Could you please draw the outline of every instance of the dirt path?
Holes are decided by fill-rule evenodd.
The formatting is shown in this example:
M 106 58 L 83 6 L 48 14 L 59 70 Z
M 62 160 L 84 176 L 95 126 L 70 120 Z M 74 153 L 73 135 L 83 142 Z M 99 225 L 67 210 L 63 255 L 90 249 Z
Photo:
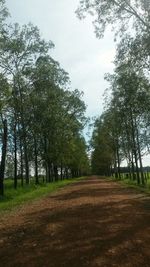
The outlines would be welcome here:
M 150 198 L 146 197 L 132 189 L 127 189 L 116 183 L 92 177 L 88 179 L 68 186 L 53 195 L 37 201 L 30 205 L 25 205 L 16 212 L 8 215 L 0 219 L 0 266 L 5 267 L 14 267 L 18 266 L 35 267 L 96 267 L 127 266 L 150 267 Z

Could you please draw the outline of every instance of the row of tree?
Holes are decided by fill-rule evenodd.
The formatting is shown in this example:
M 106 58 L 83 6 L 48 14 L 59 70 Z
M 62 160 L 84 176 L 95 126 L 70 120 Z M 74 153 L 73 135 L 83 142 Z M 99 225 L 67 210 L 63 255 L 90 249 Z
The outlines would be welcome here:
M 83 128 L 86 123 L 85 112 L 86 107 L 82 99 L 82 93 L 77 90 L 71 91 L 69 88 L 70 81 L 68 75 L 50 55 L 50 50 L 55 46 L 51 41 L 47 42 L 41 38 L 38 28 L 30 24 L 21 27 L 17 24 L 9 24 L 5 22 L 8 15 L 4 0 L 0 0 L 0 146 L 1 150 L 0 173 L 0 195 L 4 195 L 4 174 L 8 177 L 14 178 L 14 187 L 17 188 L 19 178 L 23 187 L 24 183 L 29 184 L 31 175 L 34 175 L 36 184 L 38 184 L 40 175 L 45 176 L 45 181 L 49 182 L 71 176 L 75 177 L 87 173 L 89 166 L 86 144 L 82 132 Z
M 98 37 L 102 37 L 107 26 L 111 25 L 115 33 L 115 39 L 118 41 L 115 62 L 115 69 L 113 74 L 107 74 L 105 78 L 109 83 L 110 87 L 105 96 L 105 109 L 102 115 L 96 120 L 92 140 L 93 151 L 92 156 L 92 164 L 93 172 L 102 174 L 111 175 L 115 173 L 116 177 L 121 178 L 121 162 L 126 160 L 128 167 L 130 179 L 136 179 L 138 184 L 145 183 L 147 176 L 143 171 L 143 164 L 142 162 L 143 156 L 150 153 L 150 81 L 149 77 L 150 71 L 150 0 L 110 0 L 84 0 L 80 2 L 80 6 L 77 12 L 80 18 L 84 17 L 86 13 L 90 13 L 94 18 L 95 31 Z

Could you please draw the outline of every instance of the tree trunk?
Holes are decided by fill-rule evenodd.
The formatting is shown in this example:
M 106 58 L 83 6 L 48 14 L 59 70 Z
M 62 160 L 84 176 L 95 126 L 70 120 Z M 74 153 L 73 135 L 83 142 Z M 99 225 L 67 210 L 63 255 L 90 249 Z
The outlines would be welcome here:
M 24 184 L 23 173 L 23 154 L 22 147 L 21 136 L 20 139 L 20 162 L 21 166 L 20 164 L 20 169 L 21 183 L 22 188 Z
M 36 137 L 34 137 L 34 152 L 35 156 L 34 154 L 35 158 L 35 183 L 38 184 L 39 184 L 38 173 L 38 165 L 37 152 L 37 144 Z
M 68 169 L 69 168 L 65 167 L 65 178 L 68 179 L 69 178 L 68 173 Z
M 132 166 L 132 172 L 133 182 L 136 178 L 135 176 L 135 172 L 134 159 L 134 155 L 132 150 L 132 158 L 131 162 Z
M 55 181 L 58 181 L 58 169 L 56 165 L 54 165 L 54 171 Z
M 45 162 L 45 166 L 46 176 L 46 184 L 48 181 L 48 166 L 47 162 Z
M 135 126 L 133 120 L 132 110 L 130 110 L 131 124 L 132 141 L 133 145 L 133 153 L 135 161 L 136 168 L 137 178 L 137 183 L 140 184 L 140 179 L 139 172 L 138 163 L 137 152 L 137 148 L 135 136 Z
M 28 157 L 27 142 L 26 137 L 27 139 L 26 134 L 26 130 L 24 116 L 24 107 L 23 98 L 22 91 L 20 86 L 20 82 L 18 78 L 17 83 L 19 90 L 21 104 L 20 107 L 21 122 L 22 126 L 23 138 L 24 156 L 25 162 L 25 166 L 26 182 L 27 186 L 29 183 L 29 166 Z
M 53 181 L 53 176 L 52 169 L 52 165 L 50 161 L 47 163 L 48 169 L 47 178 L 47 182 L 50 183 Z
M 16 119 L 15 117 L 14 132 L 14 188 L 17 189 L 17 181 L 18 183 L 17 178 L 17 140 L 16 125 Z
M 25 134 L 26 136 L 24 129 L 23 132 L 24 130 L 23 137 L 23 141 L 24 151 L 25 163 L 25 167 L 26 181 L 27 186 L 29 183 L 29 165 L 28 158 L 27 147 L 26 138 Z
M 118 175 L 120 180 L 121 180 L 121 176 L 120 165 L 120 159 L 119 152 L 118 143 L 117 146 L 117 151 L 116 152 L 117 156 L 118 170 Z
M 4 181 L 5 165 L 6 160 L 7 146 L 7 121 L 5 118 L 3 121 L 2 119 L 3 125 L 3 129 L 2 144 L 1 158 L 0 167 L 0 195 L 3 196 L 4 194 Z
M 60 169 L 60 175 L 62 181 L 63 179 L 63 166 L 61 161 L 61 168 L 60 166 L 61 171 Z
M 141 154 L 140 143 L 139 138 L 139 134 L 138 129 L 136 124 L 136 134 L 137 140 L 138 152 L 140 167 L 141 177 L 142 185 L 146 184 L 145 183 L 144 175 L 143 171 L 143 167 Z

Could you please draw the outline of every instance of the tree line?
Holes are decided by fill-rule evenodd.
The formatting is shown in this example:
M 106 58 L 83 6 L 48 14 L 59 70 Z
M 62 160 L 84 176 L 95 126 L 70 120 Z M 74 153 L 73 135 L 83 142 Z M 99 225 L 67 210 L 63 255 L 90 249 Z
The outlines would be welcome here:
M 138 184 L 145 184 L 149 174 L 144 173 L 143 168 L 143 156 L 150 154 L 150 81 L 149 77 L 150 71 L 150 0 L 135 0 L 131 1 L 125 0 L 93 0 L 82 0 L 77 11 L 78 16 L 82 19 L 88 14 L 92 15 L 96 34 L 99 38 L 103 37 L 105 31 L 108 26 L 111 27 L 115 34 L 114 37 L 117 43 L 114 74 L 105 74 L 105 79 L 109 82 L 110 86 L 105 93 L 105 106 L 103 114 L 95 121 L 93 134 L 91 142 L 93 150 L 92 155 L 92 166 L 93 172 L 108 175 L 115 175 L 116 178 L 121 178 L 121 162 L 126 161 L 127 163 L 130 179 L 136 180 Z
M 82 91 L 70 89 L 70 82 L 68 74 L 60 65 L 57 61 L 50 56 L 50 52 L 54 45 L 52 41 L 48 42 L 41 38 L 40 33 L 38 28 L 30 23 L 28 25 L 10 24 L 6 21 L 9 15 L 4 0 L 0 0 L 0 147 L 1 151 L 0 170 L 0 195 L 4 195 L 4 176 L 14 178 L 14 187 L 17 188 L 19 179 L 22 185 L 29 184 L 31 175 L 33 176 L 37 185 L 40 181 L 42 175 L 44 182 L 51 182 L 70 177 L 76 177 L 87 173 L 89 166 L 89 162 L 87 154 L 87 147 L 82 131 L 87 121 L 85 114 L 86 106 L 82 99 Z

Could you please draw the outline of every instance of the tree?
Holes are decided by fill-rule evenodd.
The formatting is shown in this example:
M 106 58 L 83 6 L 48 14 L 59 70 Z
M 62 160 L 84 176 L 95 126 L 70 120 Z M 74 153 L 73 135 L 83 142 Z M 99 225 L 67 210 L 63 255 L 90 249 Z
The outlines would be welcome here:
M 1 61 L 0 66 L 4 71 L 6 73 L 11 77 L 13 88 L 13 96 L 14 122 L 14 133 L 15 163 L 15 181 L 17 176 L 17 128 L 20 127 L 22 128 L 22 142 L 24 153 L 25 163 L 26 179 L 26 183 L 29 184 L 29 165 L 28 156 L 27 139 L 27 135 L 25 119 L 25 111 L 26 101 L 30 92 L 30 87 L 27 80 L 25 75 L 27 71 L 36 61 L 39 56 L 44 55 L 54 46 L 52 42 L 47 43 L 43 40 L 41 40 L 38 28 L 33 26 L 32 24 L 24 25 L 21 30 L 18 24 L 14 24 L 6 27 L 2 29 L 2 36 L 0 46 L 0 57 Z
M 0 131 L 1 137 L 0 141 L 1 151 L 0 172 L 0 195 L 3 195 L 4 193 L 4 187 L 3 183 L 4 181 L 5 167 L 7 148 L 8 129 L 7 124 L 7 111 L 9 95 L 9 87 L 7 81 L 3 75 L 0 75 Z
M 145 104 L 149 105 L 149 82 L 147 78 L 141 73 L 136 73 L 129 61 L 128 63 L 122 63 L 117 67 L 114 75 L 107 76 L 107 81 L 108 79 L 112 86 L 112 97 L 110 105 L 114 108 L 116 120 L 120 118 L 120 122 L 121 128 L 119 125 L 120 131 L 121 145 L 120 147 L 125 158 L 127 158 L 130 167 L 130 163 L 132 167 L 133 179 L 134 177 L 134 164 L 135 162 L 138 183 L 140 183 L 139 169 L 140 170 L 142 183 L 144 184 L 144 180 L 142 162 L 142 151 L 145 151 L 144 137 L 146 124 L 145 115 L 143 114 L 147 114 L 147 109 Z M 118 113 L 115 112 L 118 110 Z
M 112 166 L 115 160 L 115 149 L 113 139 L 112 131 L 113 131 L 112 127 L 111 127 L 113 122 L 111 119 L 112 112 L 111 114 L 108 110 L 102 114 L 95 122 L 91 143 L 93 151 L 92 152 L 92 172 L 95 174 L 105 175 L 110 176 L 112 171 Z
M 5 0 L 0 0 L 0 28 L 2 29 L 5 19 L 7 18 L 9 14 L 7 9 L 5 5 Z
M 109 24 L 112 26 L 116 33 L 122 34 L 126 31 L 130 30 L 130 29 L 134 27 L 135 33 L 141 32 L 145 32 L 150 33 L 150 5 L 149 0 L 135 0 L 131 1 L 125 0 L 122 1 L 118 0 L 80 0 L 80 5 L 76 12 L 80 18 L 84 18 L 86 13 L 91 14 L 95 18 L 93 22 L 95 27 L 95 31 L 98 37 L 102 37 L 106 28 Z
M 60 64 L 51 57 L 49 53 L 54 46 L 52 42 L 47 42 L 41 38 L 38 28 L 30 24 L 20 27 L 19 24 L 8 25 L 3 23 L 8 11 L 4 6 L 4 1 L 0 0 L 1 27 L 0 36 L 0 71 L 1 89 L 0 94 L 1 98 L 0 103 L 0 146 L 2 149 L 1 155 L 0 176 L 0 186 L 1 194 L 3 194 L 3 184 L 5 169 L 5 161 L 6 163 L 6 174 L 13 175 L 14 181 L 14 188 L 17 189 L 18 183 L 18 178 L 21 178 L 21 185 L 24 186 L 24 177 L 28 185 L 30 180 L 30 175 L 34 170 L 35 182 L 37 184 L 41 182 L 39 174 L 46 175 L 46 181 L 50 182 L 57 181 L 60 177 L 62 178 L 71 176 L 71 172 L 78 176 L 80 172 L 85 173 L 88 166 L 87 148 L 82 133 L 83 128 L 86 122 L 85 113 L 85 104 L 82 99 L 82 93 L 77 90 L 72 91 L 69 87 L 70 85 L 69 76 L 67 72 L 61 68 Z M 8 92 L 11 87 L 11 93 Z

